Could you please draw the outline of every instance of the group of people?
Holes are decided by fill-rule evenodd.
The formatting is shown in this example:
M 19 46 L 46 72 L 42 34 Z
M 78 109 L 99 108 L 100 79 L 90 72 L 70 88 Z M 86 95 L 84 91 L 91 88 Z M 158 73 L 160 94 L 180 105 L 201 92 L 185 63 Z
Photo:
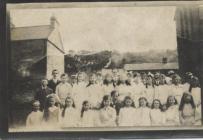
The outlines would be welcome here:
M 59 73 L 56 69 L 52 71 L 53 78 L 51 80 L 43 79 L 41 82 L 41 86 L 36 92 L 35 99 L 33 102 L 33 111 L 28 116 L 26 122 L 26 127 L 33 127 L 41 125 L 57 127 L 104 127 L 127 126 L 180 126 L 201 125 L 201 90 L 198 78 L 188 71 L 183 80 L 176 72 L 170 71 L 165 75 L 159 72 L 153 73 L 150 72 L 146 73 L 129 73 L 131 72 L 119 73 L 116 69 L 109 73 L 103 75 L 100 73 L 94 73 L 88 76 L 86 73 L 82 72 L 77 73 L 76 81 L 72 79 L 66 74 L 61 74 L 60 79 L 58 77 Z

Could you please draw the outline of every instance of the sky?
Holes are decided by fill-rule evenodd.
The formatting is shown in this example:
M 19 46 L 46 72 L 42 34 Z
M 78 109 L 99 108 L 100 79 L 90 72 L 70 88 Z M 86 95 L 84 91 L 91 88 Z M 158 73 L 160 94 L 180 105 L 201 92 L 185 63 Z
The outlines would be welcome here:
M 11 10 L 11 19 L 13 23 L 16 27 L 31 26 L 42 25 L 46 25 L 50 24 L 50 18 L 53 14 L 56 17 L 59 23 L 59 29 L 61 33 L 63 44 L 66 51 L 73 50 L 77 51 L 84 50 L 98 51 L 105 50 L 116 50 L 122 52 L 139 52 L 153 49 L 154 50 L 177 49 L 176 34 L 176 28 L 174 19 L 175 11 L 175 7 L 169 6 L 158 7 L 88 7 L 78 8 L 36 9 L 19 9 Z

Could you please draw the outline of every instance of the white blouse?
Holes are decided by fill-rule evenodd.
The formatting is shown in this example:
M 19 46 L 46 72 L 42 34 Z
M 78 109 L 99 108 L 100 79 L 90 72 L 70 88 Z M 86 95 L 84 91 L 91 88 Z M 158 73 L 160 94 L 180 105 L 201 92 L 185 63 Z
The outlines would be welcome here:
M 150 108 L 146 107 L 140 107 L 136 109 L 136 113 L 135 118 L 136 116 L 135 120 L 136 118 L 136 126 L 151 126 L 150 113 Z
M 77 127 L 79 124 L 79 119 L 80 115 L 79 110 L 78 112 L 75 108 L 71 107 L 67 107 L 69 108 L 66 108 L 64 117 L 61 118 L 61 125 L 64 127 Z
M 104 127 L 111 127 L 116 126 L 116 111 L 115 109 L 111 107 L 106 107 L 108 108 L 103 108 L 99 110 L 99 126 Z
M 135 116 L 136 118 L 135 113 L 135 108 L 131 107 L 123 107 L 125 108 L 121 108 L 119 113 L 118 120 L 118 125 L 121 126 L 134 126 L 135 124 Z
M 167 109 L 165 113 L 166 119 L 166 125 L 175 126 L 180 125 L 179 113 L 178 106 L 179 105 L 174 105 L 172 106 L 171 106 Z
M 165 114 L 163 112 L 162 113 L 160 109 L 151 109 L 150 112 L 151 125 L 154 126 L 163 126 L 165 123 Z
M 88 111 L 84 111 L 83 113 L 83 117 L 80 117 L 80 127 L 95 127 L 97 124 L 98 115 L 96 114 L 98 114 L 97 111 L 89 110 Z
M 28 116 L 26 122 L 26 127 L 31 127 L 38 126 L 42 123 L 43 117 L 43 113 L 40 111 L 35 111 L 37 112 L 32 111 Z
M 86 89 L 87 83 L 83 82 L 79 82 L 77 85 L 77 83 L 73 85 L 73 90 L 72 88 L 73 94 L 73 98 L 77 109 L 81 110 L 83 101 L 88 100 L 88 94 Z
M 86 88 L 88 96 L 88 101 L 90 101 L 90 102 L 93 107 L 97 107 L 99 104 L 100 103 L 102 102 L 103 94 L 103 90 L 101 85 L 97 84 L 93 84 L 91 85 Z
M 71 96 L 72 98 L 72 86 L 68 83 L 60 83 L 60 84 L 56 86 L 56 94 L 58 98 L 58 100 L 64 104 L 65 104 L 65 100 L 67 96 Z

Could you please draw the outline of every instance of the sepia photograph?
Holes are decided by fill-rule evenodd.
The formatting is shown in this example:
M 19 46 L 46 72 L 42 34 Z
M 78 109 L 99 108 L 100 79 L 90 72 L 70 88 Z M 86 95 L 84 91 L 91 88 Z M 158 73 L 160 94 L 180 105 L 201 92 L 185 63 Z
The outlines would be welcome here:
M 8 120 L 9 132 L 58 131 L 86 131 L 161 130 L 202 129 L 202 106 L 201 83 L 203 76 L 202 54 L 203 22 L 203 4 L 184 5 L 166 4 L 151 4 L 144 2 L 99 2 L 97 3 L 91 2 L 85 3 L 63 3 L 7 4 L 7 19 L 10 53 L 10 74 L 8 94 L 9 100 Z

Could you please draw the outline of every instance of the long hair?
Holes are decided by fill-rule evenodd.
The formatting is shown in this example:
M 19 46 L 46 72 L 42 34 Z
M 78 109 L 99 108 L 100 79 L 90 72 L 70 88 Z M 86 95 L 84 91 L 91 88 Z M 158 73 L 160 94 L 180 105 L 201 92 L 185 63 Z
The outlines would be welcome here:
M 200 85 L 198 77 L 193 77 L 190 81 L 189 93 L 190 92 L 192 91 L 192 88 L 199 87 L 200 87 Z
M 127 106 L 126 105 L 125 101 L 126 103 L 126 100 L 131 100 L 132 102 L 131 107 L 135 107 L 135 106 L 134 102 L 130 96 L 126 96 L 123 101 L 123 107 Z
M 50 101 L 51 99 L 55 99 L 52 95 L 50 96 L 48 96 L 45 101 L 44 112 L 43 118 L 44 118 L 46 122 L 49 116 L 48 110 L 50 106 Z
M 65 105 L 62 112 L 62 117 L 65 117 L 65 111 L 67 107 L 66 101 L 69 99 L 71 99 L 73 103 L 72 106 L 74 108 L 75 108 L 75 104 L 73 98 L 72 98 L 68 96 L 65 100 Z
M 154 99 L 152 103 L 152 104 L 151 108 L 154 109 L 154 102 L 157 101 L 159 102 L 159 108 L 162 112 L 162 105 L 160 100 L 158 99 Z
M 191 105 L 194 110 L 195 106 L 194 100 L 192 95 L 187 92 L 184 92 L 181 99 L 179 109 L 179 111 L 182 111 L 185 104 L 186 104 L 185 99 L 188 97 L 186 96 L 190 96 L 191 99 L 190 100 L 188 103 L 191 104 Z
M 168 96 L 166 104 L 166 108 L 168 109 L 170 107 L 169 98 L 173 97 L 175 101 L 174 105 L 177 105 L 178 103 L 177 98 L 176 100 L 175 96 L 171 96 L 173 95 L 169 96 Z
M 112 96 L 107 95 L 103 96 L 103 97 L 100 108 L 104 108 L 104 102 L 107 100 L 111 99 L 111 97 Z
M 146 98 L 145 97 L 141 97 L 138 99 L 139 103 L 139 107 L 141 107 L 140 100 L 143 99 L 145 100 L 147 108 L 148 106 L 149 108 L 149 104 Z
M 81 112 L 81 116 L 80 117 L 82 118 L 85 110 L 84 107 L 85 104 L 89 103 L 86 99 L 84 102 L 83 100 Z

